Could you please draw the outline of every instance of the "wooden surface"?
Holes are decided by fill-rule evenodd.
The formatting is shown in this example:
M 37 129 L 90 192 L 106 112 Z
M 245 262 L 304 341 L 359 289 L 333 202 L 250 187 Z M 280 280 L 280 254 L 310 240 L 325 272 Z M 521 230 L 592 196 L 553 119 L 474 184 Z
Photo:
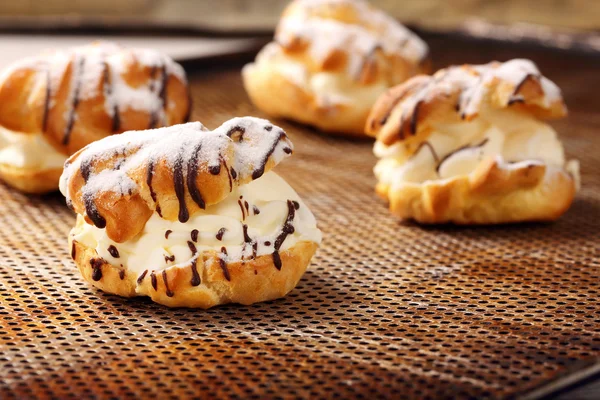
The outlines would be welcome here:
M 520 57 L 532 58 L 546 75 L 562 87 L 571 115 L 555 124 L 570 156 L 581 160 L 583 187 L 570 211 L 556 223 L 477 227 L 424 227 L 395 220 L 374 193 L 372 142 L 327 137 L 297 124 L 277 120 L 295 143 L 294 156 L 277 168 L 314 211 L 325 239 L 312 265 L 296 289 L 284 299 L 248 307 L 228 306 L 205 311 L 163 308 L 145 299 L 124 299 L 99 293 L 81 280 L 66 247 L 66 235 L 74 221 L 61 196 L 27 197 L 0 185 L 0 398 L 209 398 L 495 398 L 520 397 L 600 362 L 600 231 L 600 134 L 600 119 L 595 92 L 599 82 L 600 58 L 435 36 L 429 38 L 435 67 L 464 62 L 483 62 Z M 211 128 L 236 115 L 263 115 L 250 104 L 241 86 L 238 63 L 189 70 L 195 107 L 193 116 Z

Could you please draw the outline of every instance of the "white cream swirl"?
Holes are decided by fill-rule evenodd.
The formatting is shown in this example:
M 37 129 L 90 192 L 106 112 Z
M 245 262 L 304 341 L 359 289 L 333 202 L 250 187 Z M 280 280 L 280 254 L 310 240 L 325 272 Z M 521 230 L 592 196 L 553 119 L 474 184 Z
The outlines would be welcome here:
M 237 188 L 223 201 L 198 212 L 185 223 L 164 220 L 155 213 L 146 224 L 144 230 L 133 239 L 122 243 L 116 243 L 107 236 L 105 230 L 86 223 L 81 231 L 72 238 L 86 246 L 95 249 L 100 256 L 113 265 L 121 265 L 139 275 L 146 269 L 150 272 L 163 269 L 174 265 L 188 266 L 194 255 L 188 242 L 200 253 L 210 250 L 220 252 L 220 257 L 226 262 L 236 262 L 243 258 L 250 259 L 253 255 L 260 256 L 274 253 L 277 239 L 281 234 L 289 217 L 291 204 L 294 209 L 291 224 L 293 231 L 288 234 L 280 245 L 279 252 L 288 249 L 302 241 L 321 243 L 321 233 L 311 212 L 291 186 L 272 171 L 256 180 Z
M 518 162 L 541 162 L 547 165 L 561 168 L 565 167 L 564 151 L 555 131 L 551 126 L 530 115 L 510 110 L 497 110 L 485 109 L 474 121 L 451 124 L 440 124 L 434 127 L 426 142 L 421 143 L 414 155 L 408 151 L 406 142 L 398 142 L 391 146 L 386 146 L 379 142 L 375 144 L 374 153 L 381 159 L 373 170 L 380 182 L 393 188 L 406 183 L 421 183 L 432 180 L 448 179 L 458 176 L 467 175 L 476 169 L 480 162 L 489 157 L 498 157 L 503 165 Z
M 4 164 L 19 168 L 46 170 L 57 169 L 62 169 L 67 156 L 58 151 L 48 143 L 41 133 L 31 134 L 13 131 L 4 127 L 0 126 L 0 164 Z

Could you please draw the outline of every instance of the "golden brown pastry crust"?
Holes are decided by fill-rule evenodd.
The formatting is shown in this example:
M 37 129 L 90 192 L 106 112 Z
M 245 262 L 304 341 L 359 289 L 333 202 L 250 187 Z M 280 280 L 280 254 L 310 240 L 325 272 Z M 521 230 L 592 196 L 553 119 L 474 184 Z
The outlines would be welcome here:
M 277 164 L 276 152 L 282 150 L 281 157 L 289 156 L 294 149 L 283 129 L 273 126 L 269 121 L 252 118 L 238 118 L 230 120 L 211 133 L 198 122 L 153 131 L 143 132 L 134 138 L 132 132 L 123 134 L 126 139 L 106 148 L 103 141 L 94 143 L 70 157 L 65 168 L 63 193 L 72 209 L 85 217 L 87 222 L 106 229 L 107 235 L 113 240 L 120 243 L 132 238 L 142 231 L 147 221 L 155 211 L 164 219 L 185 222 L 195 213 L 209 205 L 219 203 L 237 186 L 257 179 Z M 127 179 L 133 183 L 129 191 L 115 191 L 113 187 L 87 190 L 87 185 L 95 174 L 118 171 L 122 172 L 121 179 Z M 252 154 L 261 161 L 237 170 L 233 167 L 242 160 L 247 163 Z M 135 165 L 122 167 L 140 151 L 146 152 Z M 212 164 L 206 159 L 193 159 L 204 150 L 216 162 Z M 166 150 L 170 144 L 176 146 L 176 155 Z M 182 130 L 192 135 L 184 136 L 177 134 Z
M 258 56 L 256 63 L 246 66 L 243 71 L 244 84 L 248 94 L 255 105 L 270 115 L 288 118 L 314 126 L 329 133 L 345 135 L 364 136 L 364 124 L 373 102 L 380 92 L 376 93 L 360 91 L 371 88 L 386 88 L 397 84 L 417 74 L 430 71 L 426 45 L 413 34 L 379 11 L 362 1 L 293 1 L 285 10 L 277 29 L 274 42 L 267 45 Z M 293 79 L 282 71 L 282 65 L 290 62 L 302 67 L 307 77 L 323 72 L 343 81 L 340 85 L 345 87 L 339 94 L 349 99 L 340 101 L 305 82 L 299 71 Z M 348 45 L 331 45 L 326 42 L 348 36 Z M 370 49 L 360 48 L 363 43 L 370 43 Z M 363 40 L 371 35 L 373 39 Z
M 0 179 L 9 185 L 23 192 L 31 194 L 44 194 L 56 190 L 62 172 L 62 168 L 46 169 L 16 167 L 5 163 L 0 163 Z
M 555 119 L 565 117 L 568 111 L 561 96 L 551 96 L 543 87 L 552 83 L 538 73 L 525 71 L 519 73 L 517 80 L 506 79 L 501 75 L 495 75 L 495 71 L 509 63 L 493 62 L 482 66 L 463 65 L 440 70 L 431 76 L 418 76 L 396 87 L 392 88 L 379 98 L 371 110 L 364 131 L 386 145 L 391 145 L 399 141 L 421 142 L 426 139 L 433 124 L 440 123 L 455 123 L 472 120 L 476 118 L 483 104 L 500 109 L 509 107 L 516 110 L 520 110 L 541 119 Z M 481 93 L 481 103 L 476 100 L 474 93 Z
M 421 184 L 407 183 L 392 190 L 384 184 L 377 184 L 376 193 L 389 201 L 390 212 L 403 219 L 413 219 L 421 223 L 489 224 L 510 223 L 529 221 L 554 221 L 569 209 L 576 192 L 575 179 L 565 169 L 549 167 L 543 164 L 530 164 L 521 168 L 508 170 L 499 166 L 497 160 L 489 159 L 482 163 L 470 174 L 444 180 L 426 182 Z
M 191 265 L 170 267 L 162 271 L 152 273 L 146 272 L 142 278 L 123 267 L 110 264 L 98 256 L 95 249 L 87 247 L 72 238 L 81 231 L 84 221 L 79 217 L 78 222 L 69 235 L 69 245 L 72 257 L 86 281 L 105 292 L 127 297 L 148 296 L 155 302 L 171 307 L 189 307 L 206 309 L 220 304 L 237 303 L 246 305 L 276 299 L 284 296 L 296 286 L 309 264 L 318 246 L 315 242 L 302 241 L 287 249 L 279 252 L 282 264 L 281 269 L 277 269 L 271 255 L 263 255 L 254 259 L 227 264 L 228 280 L 219 261 L 218 253 L 213 251 L 204 253 L 199 256 L 196 266 L 201 282 L 195 286 L 194 277 Z
M 34 58 L 24 60 L 10 67 L 3 73 L 0 82 L 0 125 L 13 131 L 25 134 L 37 134 L 41 132 L 49 143 L 63 154 L 70 155 L 90 143 L 109 135 L 130 130 L 148 129 L 182 123 L 188 119 L 191 105 L 184 73 L 180 66 L 167 56 L 141 49 L 129 49 L 105 42 L 96 42 L 91 44 L 66 51 L 49 52 Z M 159 109 L 132 104 L 133 100 L 120 92 L 150 87 Z
M 511 108 L 536 119 L 565 117 L 567 111 L 559 89 L 542 75 L 534 64 L 527 60 L 513 60 L 506 63 L 495 62 L 478 66 L 466 65 L 444 69 L 431 76 L 417 76 L 383 94 L 371 110 L 365 129 L 368 134 L 377 137 L 378 146 L 384 145 L 387 150 L 401 143 L 409 157 L 414 156 L 425 143 L 429 146 L 439 167 L 445 158 L 440 159 L 427 140 L 433 131 L 442 132 L 445 123 L 457 131 L 459 126 L 477 118 L 482 110 Z M 376 193 L 389 202 L 391 212 L 404 219 L 413 219 L 422 223 L 489 224 L 529 221 L 549 221 L 557 219 L 568 209 L 574 198 L 577 188 L 578 171 L 568 172 L 566 166 L 551 166 L 535 160 L 525 161 L 516 164 L 506 163 L 500 158 L 491 157 L 481 161 L 471 173 L 450 178 L 429 180 L 422 182 L 396 182 L 392 186 L 380 181 L 376 187 Z
M 185 73 L 181 67 L 168 57 L 150 50 L 138 49 L 126 49 L 110 43 L 98 42 L 89 45 L 62 51 L 49 52 L 36 57 L 23 60 L 7 68 L 0 76 L 0 126 L 18 135 L 40 135 L 60 153 L 68 156 L 92 142 L 113 134 L 181 123 L 188 120 L 191 106 Z M 51 171 L 33 170 L 13 167 L 0 171 L 0 177 L 12 186 L 27 192 L 38 193 L 56 190 L 59 182 Z M 17 182 L 20 176 L 29 178 L 29 182 Z M 141 96 L 139 90 L 147 90 Z

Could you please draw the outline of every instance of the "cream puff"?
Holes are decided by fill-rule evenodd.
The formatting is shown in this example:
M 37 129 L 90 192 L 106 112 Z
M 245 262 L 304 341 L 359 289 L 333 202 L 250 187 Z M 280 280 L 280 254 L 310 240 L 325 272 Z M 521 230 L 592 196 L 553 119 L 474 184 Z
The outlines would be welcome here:
M 93 141 L 128 130 L 152 128 L 181 123 L 188 120 L 191 107 L 185 72 L 181 66 L 165 55 L 149 49 L 127 49 L 108 42 L 96 42 L 89 45 L 62 51 L 52 51 L 20 61 L 9 67 L 0 74 L 0 179 L 14 187 L 28 193 L 43 193 L 58 190 L 58 181 L 67 157 Z
M 391 212 L 403 219 L 413 219 L 422 223 L 486 224 L 555 220 L 570 207 L 579 184 L 578 161 L 566 161 L 563 148 L 555 131 L 545 120 L 564 117 L 567 112 L 559 87 L 542 75 L 533 62 L 521 58 L 502 63 L 494 62 L 483 65 L 465 65 L 442 69 L 432 76 L 418 76 L 390 90 L 377 101 L 367 121 L 366 131 L 377 138 L 374 151 L 380 159 L 374 170 L 378 181 L 376 192 L 389 202 Z
M 272 116 L 283 117 L 314 126 L 323 131 L 338 134 L 364 136 L 364 127 L 369 111 L 379 96 L 388 89 L 419 73 L 428 72 L 428 47 L 422 40 L 390 16 L 372 6 L 365 0 L 295 0 L 285 9 L 276 31 L 274 41 L 268 44 L 257 56 L 255 62 L 245 66 L 242 73 L 245 88 L 250 98 L 257 107 Z
M 294 190 L 270 169 L 293 152 L 293 146 L 283 130 L 265 120 L 246 117 L 233 119 L 211 132 L 198 122 L 152 130 L 132 132 L 111 136 L 89 145 L 69 158 L 60 181 L 60 188 L 70 206 L 77 214 L 77 222 L 69 236 L 72 257 L 86 281 L 103 291 L 127 297 L 148 296 L 158 303 L 174 307 L 195 307 L 206 308 L 225 303 L 250 304 L 282 297 L 294 288 L 305 271 L 321 240 L 321 233 L 310 210 Z

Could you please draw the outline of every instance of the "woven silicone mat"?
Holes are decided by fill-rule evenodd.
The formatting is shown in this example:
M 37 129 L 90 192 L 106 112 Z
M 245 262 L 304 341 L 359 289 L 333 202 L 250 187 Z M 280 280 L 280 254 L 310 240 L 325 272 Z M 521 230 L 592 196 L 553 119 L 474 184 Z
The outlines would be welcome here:
M 295 155 L 278 167 L 278 171 L 297 190 L 316 215 L 324 235 L 324 242 L 298 287 L 284 299 L 246 307 L 233 305 L 208 310 L 168 309 L 145 299 L 124 299 L 99 292 L 83 281 L 69 256 L 65 238 L 75 219 L 58 194 L 42 197 L 27 197 L 0 185 L 0 398 L 227 398 L 501 398 L 518 396 L 597 363 L 600 352 L 600 161 L 598 155 L 600 118 L 582 109 L 557 125 L 569 154 L 582 160 L 583 187 L 570 211 L 556 223 L 477 227 L 423 227 L 410 223 L 399 223 L 374 194 L 372 142 L 325 137 L 298 125 L 278 121 L 295 143 Z M 212 128 L 235 115 L 263 115 L 251 106 L 241 86 L 238 68 L 227 70 L 205 70 L 193 75 L 194 116 Z M 565 87 L 566 78 L 559 62 L 548 75 Z M 566 96 L 580 102 L 579 89 L 565 88 Z M 591 74 L 599 63 L 587 66 Z

